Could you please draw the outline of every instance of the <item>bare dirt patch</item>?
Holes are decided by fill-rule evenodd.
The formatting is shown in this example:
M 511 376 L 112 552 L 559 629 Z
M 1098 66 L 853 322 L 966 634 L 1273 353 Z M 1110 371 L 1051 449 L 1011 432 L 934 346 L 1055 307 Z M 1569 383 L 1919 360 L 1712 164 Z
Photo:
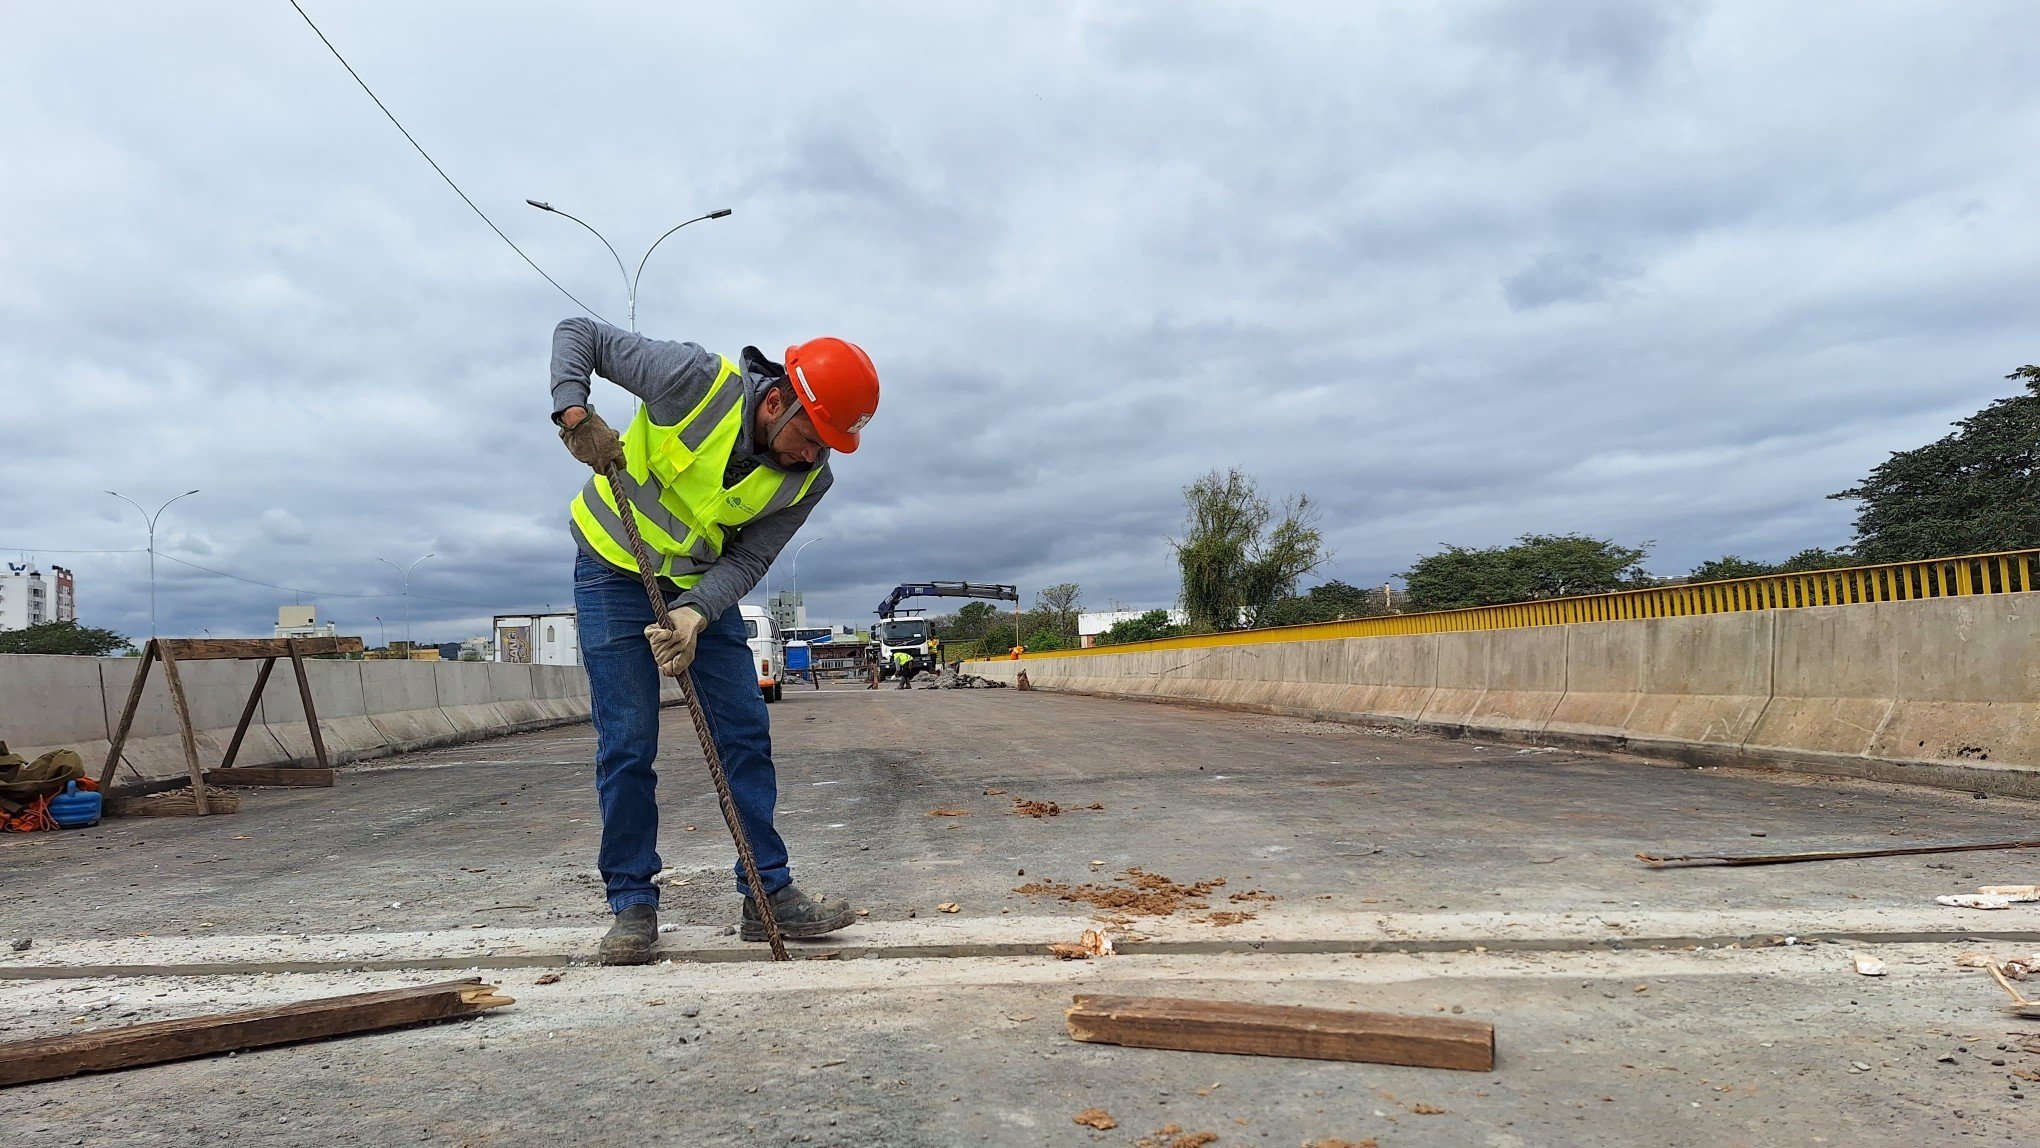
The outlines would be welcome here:
M 1179 883 L 1163 875 L 1148 873 L 1138 868 L 1129 868 L 1110 885 L 1089 884 L 1073 885 L 1052 880 L 1034 881 L 1016 888 L 1021 894 L 1054 896 L 1066 901 L 1084 903 L 1116 913 L 1143 916 L 1169 916 L 1184 908 L 1209 909 L 1207 897 L 1226 883 L 1224 878 L 1216 878 L 1189 884 Z

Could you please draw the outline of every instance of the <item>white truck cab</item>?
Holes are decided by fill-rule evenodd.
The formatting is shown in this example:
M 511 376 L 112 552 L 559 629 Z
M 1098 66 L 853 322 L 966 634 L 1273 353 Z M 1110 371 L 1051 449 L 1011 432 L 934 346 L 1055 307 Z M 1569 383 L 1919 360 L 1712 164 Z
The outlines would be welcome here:
M 929 650 L 930 620 L 921 616 L 897 616 L 876 622 L 872 631 L 873 643 L 877 646 L 882 676 L 889 677 L 893 671 L 895 652 L 904 652 L 928 665 L 934 664 Z
M 740 602 L 740 610 L 753 660 L 757 667 L 760 692 L 767 703 L 779 701 L 783 694 L 783 685 L 786 675 L 785 666 L 784 641 L 775 622 L 765 608 Z

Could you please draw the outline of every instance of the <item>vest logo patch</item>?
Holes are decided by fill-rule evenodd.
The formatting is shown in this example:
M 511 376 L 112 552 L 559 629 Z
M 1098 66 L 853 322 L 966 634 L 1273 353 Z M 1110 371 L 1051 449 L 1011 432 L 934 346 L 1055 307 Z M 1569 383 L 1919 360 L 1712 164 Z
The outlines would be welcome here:
M 745 504 L 741 497 L 737 495 L 729 495 L 726 499 L 726 504 L 733 508 L 746 510 L 750 509 Z

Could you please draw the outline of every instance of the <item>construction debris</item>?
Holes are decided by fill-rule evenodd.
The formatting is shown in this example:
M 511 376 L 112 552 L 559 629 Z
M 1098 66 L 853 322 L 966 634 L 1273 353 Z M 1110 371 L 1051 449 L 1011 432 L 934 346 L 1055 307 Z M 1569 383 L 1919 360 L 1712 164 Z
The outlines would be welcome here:
M 1065 1015 L 1070 1036 L 1080 1041 L 1172 1050 L 1336 1060 L 1487 1072 L 1494 1068 L 1494 1029 L 1486 1023 L 1451 1017 L 1415 1017 L 1359 1011 L 1222 1001 L 1092 995 L 1078 995 Z
M 1016 888 L 1015 892 L 1030 895 L 1053 895 L 1065 901 L 1087 903 L 1099 909 L 1144 916 L 1170 916 L 1182 908 L 1206 909 L 1210 906 L 1204 899 L 1226 883 L 1222 877 L 1186 885 L 1180 884 L 1165 876 L 1148 873 L 1138 868 L 1130 868 L 1117 879 L 1117 885 L 1071 885 L 1049 879 L 1032 882 Z
M 1852 953 L 1851 960 L 1854 971 L 1861 975 L 1868 976 L 1886 976 L 1888 971 L 1885 962 L 1875 957 L 1861 953 Z
M 1005 682 L 962 673 L 952 666 L 944 668 L 926 688 L 939 689 L 984 689 L 1007 688 Z
M 2040 885 L 1990 885 L 1980 887 L 1976 894 L 1959 894 L 1936 896 L 1935 901 L 1945 906 L 1992 910 L 2008 909 L 2013 903 L 2040 902 Z
M 1110 1130 L 1117 1127 L 1117 1121 L 1105 1109 L 1093 1107 L 1084 1110 L 1072 1118 L 1074 1123 L 1087 1126 L 1100 1131 Z
M 0 1044 L 0 1086 L 61 1079 L 85 1073 L 102 1072 L 216 1054 L 386 1029 L 467 1016 L 515 1002 L 476 978 L 452 982 L 318 999 L 269 1008 L 96 1030 L 70 1035 Z
M 1052 942 L 1047 947 L 1049 952 L 1062 960 L 1081 960 L 1115 955 L 1116 950 L 1109 936 L 1102 931 L 1086 929 L 1078 942 Z
M 2040 848 L 2040 839 L 2012 841 L 1840 851 L 1824 851 L 1772 854 L 1707 854 L 1661 855 L 1640 852 L 1635 856 L 1652 868 L 1673 865 L 1763 865 L 1827 860 L 1934 854 L 1970 851 L 2008 850 Z
M 1014 805 L 1013 813 L 1039 819 L 1039 818 L 1059 816 L 1063 810 L 1057 803 L 1035 801 L 1017 797 L 1013 799 Z
M 1972 951 L 1958 954 L 1954 963 L 1959 967 L 1984 968 L 1998 968 L 2012 980 L 2023 980 L 2040 973 L 2040 952 L 2007 958 L 2001 960 L 1987 953 Z

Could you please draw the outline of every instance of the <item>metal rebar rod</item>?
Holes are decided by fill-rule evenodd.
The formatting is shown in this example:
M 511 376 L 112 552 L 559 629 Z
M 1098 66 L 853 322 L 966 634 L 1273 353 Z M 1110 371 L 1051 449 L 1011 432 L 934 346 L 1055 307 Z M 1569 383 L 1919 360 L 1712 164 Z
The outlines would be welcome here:
M 676 675 L 693 723 L 752 898 L 755 903 L 775 961 L 790 961 L 769 897 L 762 884 L 754 854 L 742 825 L 713 734 L 689 673 Z M 618 473 L 622 468 L 620 463 L 605 474 L 617 503 L 621 520 L 642 581 L 660 625 L 672 628 L 672 616 L 654 572 L 654 564 L 635 520 L 635 514 L 623 492 L 626 488 Z

